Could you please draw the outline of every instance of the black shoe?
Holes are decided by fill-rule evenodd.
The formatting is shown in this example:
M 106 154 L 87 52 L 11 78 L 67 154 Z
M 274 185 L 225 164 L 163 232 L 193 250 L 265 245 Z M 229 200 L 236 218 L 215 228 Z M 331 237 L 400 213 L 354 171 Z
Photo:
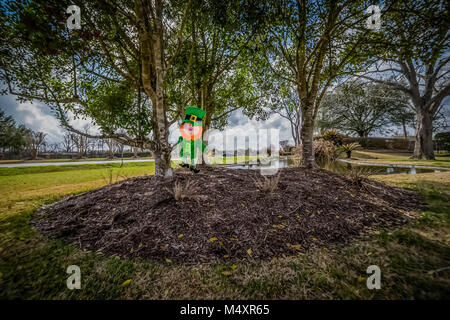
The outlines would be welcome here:
M 191 167 L 187 164 L 183 163 L 182 163 L 181 162 L 180 167 L 187 168 Z
M 201 171 L 194 166 L 190 166 L 190 170 L 194 172 L 195 173 L 197 173 Z

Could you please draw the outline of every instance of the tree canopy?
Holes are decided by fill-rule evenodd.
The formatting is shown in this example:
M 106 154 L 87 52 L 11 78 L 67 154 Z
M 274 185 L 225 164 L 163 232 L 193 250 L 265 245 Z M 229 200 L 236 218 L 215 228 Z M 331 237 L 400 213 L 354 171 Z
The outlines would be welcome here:
M 4 111 L 0 110 L 0 147 L 4 153 L 6 151 L 16 153 L 20 152 L 26 146 L 26 142 L 25 138 L 28 130 L 25 126 L 16 124 L 12 116 L 6 116 Z
M 352 82 L 343 84 L 335 89 L 334 92 L 327 94 L 321 106 L 321 116 L 318 122 L 318 127 L 335 128 L 351 134 L 356 134 L 360 137 L 368 137 L 369 134 L 383 127 L 392 121 L 394 114 L 398 118 L 404 114 L 408 101 L 403 94 L 396 91 L 384 85 L 358 82 Z
M 408 95 L 412 102 L 416 116 L 416 140 L 414 154 L 414 158 L 434 159 L 432 136 L 433 128 L 433 122 L 443 105 L 442 100 L 450 94 L 449 61 L 450 35 L 448 31 L 450 26 L 449 3 L 444 1 L 427 1 L 423 0 L 407 1 L 392 1 L 387 2 L 390 8 L 383 17 L 383 22 L 386 26 L 380 34 L 376 35 L 376 40 L 374 44 L 377 61 L 369 70 L 359 76 L 371 81 L 387 85 Z

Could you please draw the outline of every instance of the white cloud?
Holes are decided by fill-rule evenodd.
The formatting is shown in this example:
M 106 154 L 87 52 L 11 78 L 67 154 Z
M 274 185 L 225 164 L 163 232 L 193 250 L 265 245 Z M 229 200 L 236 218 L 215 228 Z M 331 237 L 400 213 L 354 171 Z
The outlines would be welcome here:
M 76 118 L 75 120 L 75 117 L 73 113 L 69 111 L 67 113 L 69 120 L 70 125 L 71 125 L 76 129 L 81 131 L 85 131 L 86 128 L 88 128 L 89 133 L 94 135 L 98 135 L 100 134 L 100 130 L 98 126 L 93 124 L 93 121 L 90 119 Z
M 17 107 L 17 116 L 25 126 L 35 131 L 41 131 L 47 133 L 47 140 L 50 142 L 55 142 L 60 141 L 63 131 L 60 127 L 58 121 L 53 115 L 47 114 L 42 111 L 42 108 L 48 108 L 45 106 L 43 106 L 37 103 L 26 102 L 24 103 L 20 103 Z
M 27 127 L 35 131 L 39 131 L 47 133 L 46 140 L 50 143 L 60 142 L 65 131 L 61 126 L 57 119 L 54 115 L 44 112 L 48 111 L 48 107 L 42 104 L 38 103 L 25 102 L 17 105 L 15 117 L 17 119 Z M 69 112 L 68 114 L 69 122 L 73 127 L 83 132 L 87 125 L 91 134 L 99 134 L 99 130 L 97 126 L 93 126 L 91 120 L 78 118 L 79 119 L 74 119 L 73 113 Z

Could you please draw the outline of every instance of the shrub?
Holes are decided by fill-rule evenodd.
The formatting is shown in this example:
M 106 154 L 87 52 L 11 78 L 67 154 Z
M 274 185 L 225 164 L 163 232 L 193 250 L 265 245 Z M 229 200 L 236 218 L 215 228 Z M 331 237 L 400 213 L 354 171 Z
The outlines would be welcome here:
M 395 139 L 389 140 L 387 141 L 387 145 L 389 149 L 400 150 L 407 150 L 409 145 L 409 141 L 406 139 L 401 139 L 397 138 Z
M 373 137 L 371 138 L 351 137 L 344 137 L 343 142 L 345 144 L 353 143 L 354 142 L 358 142 L 363 148 L 372 149 L 388 149 L 388 145 L 387 141 L 389 140 L 382 138 L 377 138 Z
M 336 159 L 338 154 L 337 153 L 337 149 L 333 143 L 333 142 L 322 139 L 317 140 L 313 141 L 313 148 L 316 161 L 332 161 Z M 302 144 L 293 149 L 294 157 L 301 159 L 302 157 Z
M 354 143 L 346 144 L 343 145 L 338 148 L 338 153 L 346 152 L 347 158 L 351 158 L 351 152 L 357 149 L 361 148 L 361 146 L 359 143 L 355 142 Z
M 298 145 L 296 146 L 295 146 L 291 149 L 293 164 L 295 166 L 299 166 L 301 165 L 302 151 L 302 145 Z
M 166 188 L 176 201 L 182 201 L 186 199 L 192 199 L 198 202 L 204 198 L 196 193 L 196 190 L 194 190 L 194 184 L 192 181 L 188 181 L 184 184 L 181 182 L 175 182 L 174 186 L 172 190 Z
M 327 141 L 323 139 L 320 139 L 313 142 L 313 146 L 315 157 L 317 161 L 331 161 L 336 159 L 337 157 L 337 151 L 336 147 L 332 141 Z
M 435 135 L 435 139 L 437 146 L 438 150 L 445 150 L 450 152 L 450 132 L 441 132 Z
M 358 167 L 352 166 L 350 170 L 348 171 L 346 175 L 350 182 L 350 184 L 359 188 L 363 187 L 363 183 L 367 180 L 369 176 L 374 174 L 378 172 L 378 171 L 379 170 L 368 167 L 363 167 L 365 166 Z
M 337 131 L 336 129 L 332 129 L 325 132 L 323 134 L 316 137 L 316 140 L 318 140 L 322 139 L 326 141 L 331 141 L 335 146 L 339 146 L 343 144 L 343 142 L 344 136 Z
M 298 146 L 294 146 L 291 150 L 292 153 L 295 158 L 301 159 L 302 155 L 302 145 L 296 145 Z

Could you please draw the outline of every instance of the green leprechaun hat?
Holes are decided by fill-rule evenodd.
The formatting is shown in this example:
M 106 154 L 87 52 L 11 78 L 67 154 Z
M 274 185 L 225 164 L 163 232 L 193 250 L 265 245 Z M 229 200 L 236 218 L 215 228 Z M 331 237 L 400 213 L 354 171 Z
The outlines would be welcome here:
M 190 123 L 194 126 L 201 126 L 202 124 L 202 120 L 204 117 L 206 113 L 205 111 L 201 109 L 194 106 L 188 106 L 186 109 L 186 115 L 184 120 L 182 121 L 185 123 Z

